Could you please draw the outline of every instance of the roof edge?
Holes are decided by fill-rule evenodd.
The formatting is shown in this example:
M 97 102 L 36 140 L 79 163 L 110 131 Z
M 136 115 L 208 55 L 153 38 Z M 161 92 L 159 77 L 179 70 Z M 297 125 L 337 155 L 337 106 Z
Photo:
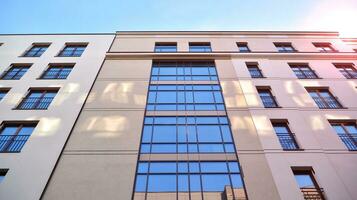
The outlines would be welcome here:
M 116 34 L 119 35 L 297 35 L 302 36 L 306 35 L 311 36 L 339 36 L 339 32 L 335 31 L 117 31 Z
M 115 35 L 116 33 L 112 32 L 114 33 L 22 33 L 18 34 L 14 33 L 15 34 L 8 33 L 10 34 L 4 33 L 0 34 L 0 36 L 16 36 L 21 35 L 19 36 L 24 35 L 22 36 L 31 35 Z

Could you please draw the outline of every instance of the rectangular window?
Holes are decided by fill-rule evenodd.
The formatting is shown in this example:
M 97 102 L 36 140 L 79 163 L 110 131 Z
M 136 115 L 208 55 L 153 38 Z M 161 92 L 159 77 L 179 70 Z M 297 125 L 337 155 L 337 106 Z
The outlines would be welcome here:
M 291 63 L 293 64 L 289 64 L 290 68 L 291 68 L 297 77 L 297 78 L 302 79 L 314 79 L 318 78 L 315 72 L 310 68 L 308 64 L 299 64 Z
M 224 110 L 223 98 L 220 86 L 215 84 L 209 85 L 156 85 L 152 84 L 149 88 L 148 101 L 147 106 L 147 110 Z
M 241 52 L 242 53 L 251 52 L 248 46 L 248 43 L 244 42 L 238 42 L 237 45 L 240 53 Z
M 39 57 L 48 49 L 49 45 L 50 44 L 34 44 L 24 55 L 24 57 Z
M 355 67 L 354 68 L 354 64 L 350 63 L 336 63 L 334 64 L 336 68 L 340 71 L 343 76 L 348 79 L 357 79 L 357 71 Z
M 330 93 L 328 89 L 310 88 L 306 88 L 310 95 L 313 99 L 317 105 L 320 109 L 335 109 L 342 108 L 342 105 L 337 101 L 336 97 L 335 97 Z
M 232 136 L 227 117 L 223 116 L 209 116 L 203 117 L 185 116 L 173 117 L 175 116 L 165 117 L 146 116 L 145 118 L 141 144 L 141 154 L 155 154 L 172 153 L 176 154 L 185 153 L 183 154 L 192 153 L 235 153 Z
M 337 134 L 348 149 L 348 150 L 355 151 L 357 150 L 357 134 L 356 123 L 354 122 L 330 122 L 331 125 L 334 129 Z
M 154 61 L 152 68 L 151 77 L 151 81 L 218 81 L 217 73 L 214 62 L 208 61 L 184 61 L 180 62 L 172 61 Z
M 50 104 L 53 100 L 57 93 L 58 89 L 47 89 L 45 90 L 31 89 L 28 94 L 21 102 L 18 106 L 17 109 L 26 110 L 32 110 L 30 109 L 39 110 L 43 110 L 48 108 Z
M 20 152 L 22 148 L 32 133 L 35 128 L 37 124 L 37 122 L 18 123 L 16 122 L 5 122 L 1 125 L 0 136 L 0 152 Z
M 8 169 L 0 169 L 0 185 L 1 183 L 4 179 L 7 173 Z
M 154 51 L 157 52 L 177 52 L 177 43 L 155 43 L 155 47 Z
M 266 87 L 260 88 L 262 87 L 257 87 L 258 92 L 263 104 L 265 108 L 274 108 L 278 107 L 277 100 L 276 102 L 275 96 L 272 95 L 271 90 L 270 88 L 264 88 Z
M 87 46 L 87 44 L 66 44 L 66 45 L 62 51 L 60 52 L 58 56 L 63 57 L 80 57 L 84 51 Z
M 332 47 L 331 43 L 313 43 L 313 45 L 317 48 L 319 52 L 336 52 L 336 50 Z
M 259 67 L 258 68 L 258 64 L 254 63 L 246 63 L 247 67 L 252 78 L 264 78 L 264 77 Z
M 205 161 L 197 162 L 193 161 L 187 162 L 163 162 L 152 161 L 150 162 L 139 162 L 138 165 L 137 175 L 135 188 L 135 192 L 210 192 L 223 192 L 226 186 L 229 186 L 234 189 L 243 189 L 243 185 L 238 162 L 234 161 L 229 162 L 213 161 L 215 162 Z
M 47 70 L 42 74 L 41 79 L 66 79 L 72 70 L 73 69 L 73 65 L 72 64 L 70 65 L 66 64 L 62 65 L 58 64 L 50 64 Z
M 211 46 L 209 42 L 207 43 L 200 43 L 190 42 L 189 45 L 189 51 L 192 52 L 211 52 L 212 50 L 211 51 Z
M 284 151 L 285 150 L 295 150 L 299 149 L 299 147 L 295 139 L 295 137 L 294 133 L 292 133 L 286 121 L 282 122 L 276 122 L 272 121 L 273 129 L 274 127 L 275 132 L 279 139 L 279 141 Z
M 2 74 L 1 79 L 6 80 L 17 80 L 21 79 L 22 76 L 27 72 L 30 67 L 30 65 L 26 65 L 15 64 L 11 65 L 10 69 L 6 71 Z
M 311 168 L 309 169 L 304 168 L 302 169 L 297 168 L 293 168 L 293 172 L 295 177 L 295 179 L 302 193 L 303 193 L 304 199 L 309 200 L 325 200 L 324 196 L 323 189 L 319 187 L 315 179 L 313 174 L 313 170 Z
M 289 53 L 293 52 L 297 52 L 297 50 L 295 50 L 295 49 L 292 45 L 291 43 L 274 43 L 274 44 L 276 47 L 278 51 L 278 52 Z
M 0 88 L 0 101 L 3 99 L 8 92 L 9 90 L 9 88 Z

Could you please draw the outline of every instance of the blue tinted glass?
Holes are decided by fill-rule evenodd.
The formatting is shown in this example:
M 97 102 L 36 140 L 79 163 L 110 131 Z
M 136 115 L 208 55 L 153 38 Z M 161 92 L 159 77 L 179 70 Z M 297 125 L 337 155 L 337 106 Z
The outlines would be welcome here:
M 149 142 L 151 141 L 152 131 L 152 126 L 149 126 L 145 125 L 143 129 L 143 130 L 142 142 Z
M 224 187 L 227 185 L 230 185 L 230 183 L 228 175 L 202 175 L 202 181 L 203 191 L 211 192 L 216 191 L 224 191 Z
M 235 152 L 233 144 L 225 144 L 224 147 L 225 145 L 225 150 L 227 153 L 231 153 Z
M 206 90 L 208 91 L 212 90 L 212 86 L 210 85 L 193 85 L 193 90 Z
M 218 126 L 212 126 L 214 125 L 206 126 L 198 125 L 197 128 L 198 134 L 198 138 L 199 142 L 220 142 L 222 141 L 221 136 L 220 130 Z
M 153 81 L 157 81 L 158 79 L 158 77 L 156 76 L 151 76 L 151 80 Z
M 233 173 L 239 173 L 239 169 L 238 164 L 237 162 L 229 162 L 228 164 L 230 172 Z
M 1 135 L 14 135 L 16 132 L 18 128 L 17 126 L 8 126 L 6 127 L 2 130 Z
M 200 176 L 198 175 L 190 175 L 190 191 L 193 192 L 201 191 L 201 183 Z
M 313 182 L 310 176 L 311 175 L 307 175 L 301 174 L 303 175 L 295 175 L 295 178 L 300 188 L 305 187 L 315 187 Z
M 187 124 L 195 124 L 195 118 L 193 117 L 187 117 Z
M 165 92 L 159 91 L 161 92 L 157 92 L 157 97 L 156 102 L 159 103 L 176 103 L 176 92 Z
M 186 142 L 187 140 L 186 127 L 184 126 L 178 126 L 177 128 L 178 132 L 177 137 L 178 142 Z
M 192 75 L 209 75 L 209 71 L 208 68 L 202 67 L 195 67 L 191 68 L 192 70 Z
M 185 92 L 178 92 L 177 95 L 177 102 L 180 103 L 185 103 Z
M 187 103 L 194 103 L 193 97 L 194 93 L 192 92 L 185 92 L 186 102 Z
M 147 105 L 147 108 L 146 109 L 150 111 L 150 110 L 154 110 L 155 108 L 155 106 L 153 105 Z
M 214 67 L 210 67 L 209 69 L 210 75 L 216 75 L 217 73 L 216 74 L 216 69 Z
M 151 175 L 149 176 L 148 185 L 148 192 L 175 192 L 176 190 L 176 175 Z
M 216 106 L 217 110 L 224 110 L 224 105 L 222 104 L 217 104 Z
M 153 69 L 152 67 L 152 75 L 158 75 L 159 71 L 159 68 L 154 67 Z
M 155 120 L 155 122 L 153 123 L 158 124 L 176 124 L 176 117 L 156 117 Z
M 149 90 L 157 90 L 158 86 L 157 88 L 157 85 L 150 85 L 149 88 Z
M 199 171 L 199 163 L 197 162 L 190 162 L 189 165 L 189 169 L 190 173 L 198 173 Z
M 187 144 L 178 144 L 178 153 L 187 153 L 188 150 L 187 147 L 188 149 Z
M 176 68 L 172 67 L 173 68 L 169 67 L 162 68 L 164 67 L 160 68 L 160 72 L 159 70 L 160 75 L 176 75 Z
M 228 125 L 222 125 L 221 128 L 223 139 L 224 142 L 232 142 L 231 133 Z
M 148 97 L 148 103 L 155 103 L 156 99 L 156 92 L 149 92 Z
M 172 105 L 156 105 L 156 110 L 176 110 L 176 105 L 174 104 Z
M 199 144 L 199 151 L 202 153 L 209 153 L 218 152 L 216 153 L 224 152 L 223 145 L 221 144 Z
M 231 177 L 233 188 L 243 188 L 243 185 L 241 177 L 239 174 L 235 174 L 231 175 Z
M 193 153 L 197 153 L 198 152 L 198 148 L 196 144 L 189 144 L 188 147 L 188 152 Z
M 176 145 L 174 144 L 153 144 L 152 147 L 152 153 L 176 153 Z
M 223 103 L 223 99 L 221 93 L 222 92 L 214 92 L 215 100 L 216 103 Z
M 203 105 L 195 105 L 195 110 L 216 110 L 216 106 L 213 104 L 207 104 Z
M 141 153 L 150 153 L 150 145 L 146 144 L 142 144 L 141 147 Z
M 186 118 L 184 117 L 178 117 L 177 121 L 178 119 L 177 123 L 180 124 L 185 124 L 186 122 Z
M 153 142 L 176 142 L 176 126 L 154 126 L 153 134 L 152 139 Z
M 155 118 L 151 117 L 145 117 L 145 121 L 144 119 L 145 123 L 146 124 L 153 124 L 153 119 Z
M 176 163 L 174 162 L 151 162 L 150 165 L 150 173 L 176 173 Z
M 225 162 L 201 162 L 201 172 L 204 173 L 212 173 L 217 172 L 215 173 L 223 172 L 221 173 L 225 172 L 228 172 L 227 165 Z
M 176 90 L 177 86 L 176 88 L 176 85 L 158 85 L 157 88 L 158 86 L 158 90 Z
M 178 165 L 178 172 L 181 173 L 187 173 L 188 171 L 188 163 L 184 162 L 179 162 Z
M 214 103 L 214 100 L 212 92 L 194 92 L 194 99 L 195 103 Z
M 138 173 L 147 173 L 148 172 L 148 168 L 149 164 L 146 162 L 142 162 L 144 163 L 139 163 L 138 168 Z
M 188 142 L 195 142 L 197 141 L 196 132 L 196 127 L 194 126 L 187 126 L 187 136 Z
M 196 118 L 197 124 L 218 124 L 218 118 L 216 117 L 198 117 Z
M 228 124 L 228 120 L 227 117 L 219 117 L 219 119 L 220 123 L 224 124 Z
M 147 175 L 137 175 L 136 179 L 136 183 L 135 190 L 137 192 L 144 192 L 146 191 L 146 187 Z
M 178 191 L 181 192 L 187 192 L 188 190 L 188 185 L 189 187 L 188 180 L 188 175 L 178 175 Z

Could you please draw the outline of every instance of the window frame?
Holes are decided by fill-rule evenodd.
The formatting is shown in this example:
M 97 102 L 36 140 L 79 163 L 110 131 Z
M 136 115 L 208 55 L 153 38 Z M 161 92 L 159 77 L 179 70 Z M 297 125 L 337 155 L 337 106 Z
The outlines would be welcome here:
M 238 52 L 241 53 L 248 53 L 252 52 L 248 45 L 248 42 L 236 42 L 236 44 L 238 48 Z M 245 47 L 247 47 L 245 48 L 247 49 L 242 51 L 240 48 L 240 46 Z
M 329 120 L 330 125 L 333 130 L 335 133 L 340 139 L 340 140 L 348 150 L 349 151 L 357 151 L 357 135 L 356 133 L 356 138 L 354 138 L 352 133 L 345 127 L 348 125 L 352 125 L 357 129 L 356 121 L 354 120 Z M 355 146 L 355 149 L 350 149 L 346 143 L 344 142 L 343 137 L 342 139 L 340 135 L 334 128 L 334 126 L 340 126 L 344 131 L 345 133 L 343 134 L 348 136 L 350 142 Z
M 29 70 L 32 65 L 32 63 L 12 63 L 0 76 L 0 80 L 20 80 L 24 75 L 25 77 L 26 72 Z M 11 73 L 11 71 L 15 68 L 21 68 L 18 72 L 14 73 L 16 74 L 12 76 L 11 79 L 5 79 L 3 78 L 7 76 L 7 74 Z M 27 69 L 26 70 L 21 77 L 14 79 L 14 77 L 17 77 L 20 72 L 22 72 L 23 69 Z
M 270 119 L 272 126 L 275 133 L 278 138 L 279 142 L 281 146 L 284 151 L 301 151 L 303 150 L 300 146 L 297 140 L 296 135 L 291 129 L 289 124 L 288 120 L 284 119 Z M 286 134 L 290 137 L 289 138 L 295 147 L 296 148 L 284 148 L 284 144 L 283 146 L 280 136 L 279 138 L 279 133 L 280 135 L 285 134 Z M 285 128 L 287 131 L 287 133 L 280 133 L 276 132 L 275 127 L 278 127 L 276 126 L 281 126 Z
M 308 188 L 301 188 L 295 177 L 297 175 L 307 175 L 309 176 L 311 180 L 314 185 L 314 188 L 311 189 L 315 189 L 320 196 L 321 200 L 325 200 L 325 195 L 323 190 L 318 183 L 318 182 L 315 176 L 315 173 L 312 167 L 291 167 L 296 183 L 298 186 L 302 194 L 305 196 L 303 189 L 310 189 Z M 308 196 L 308 193 L 307 194 Z
M 310 96 L 313 100 L 316 106 L 320 109 L 343 109 L 345 108 L 339 100 L 338 97 L 337 97 L 333 95 L 328 87 L 305 87 Z M 327 103 L 324 97 L 321 96 L 322 91 L 323 92 L 327 92 L 328 93 L 330 98 L 332 97 L 335 100 L 336 104 L 339 107 L 334 108 L 330 106 L 331 105 Z M 320 100 L 322 101 L 325 107 L 319 107 L 319 105 L 311 95 L 310 92 L 315 92 Z
M 20 56 L 23 57 L 40 57 L 47 51 L 51 44 L 52 43 L 34 43 Z M 35 56 L 30 56 L 28 55 L 34 47 L 35 48 L 37 47 L 46 48 L 40 55 L 36 55 L 42 50 L 40 49 L 41 50 L 37 50 L 37 53 L 36 51 Z
M 80 42 L 78 43 L 65 43 L 65 44 L 59 52 L 56 57 L 81 57 L 87 48 L 89 44 L 88 42 Z M 74 46 L 75 50 L 72 51 L 71 55 L 63 55 L 63 52 L 67 51 L 66 50 L 66 48 L 73 48 Z M 76 53 L 74 52 L 76 52 L 78 48 L 82 48 L 82 47 L 84 48 L 81 54 L 82 55 L 76 55 Z
M 354 63 L 333 63 L 333 64 L 346 79 L 357 79 L 357 69 L 355 67 Z M 348 70 L 345 69 L 348 68 L 352 70 L 353 72 L 354 70 L 355 75 L 354 77 L 354 74 L 353 74 Z M 347 77 L 345 74 L 346 72 L 348 75 Z M 342 68 L 343 72 L 341 70 Z
M 246 62 L 246 66 L 249 72 L 251 78 L 255 79 L 256 78 L 266 78 L 263 73 L 259 66 L 260 65 L 256 62 Z M 254 69 L 253 68 L 257 69 L 258 73 L 259 71 L 259 76 L 255 77 L 257 76 L 253 76 L 250 70 L 250 69 Z
M 209 42 L 189 42 L 189 52 L 194 53 L 207 53 L 212 52 L 212 50 L 211 43 Z M 200 47 L 204 50 L 202 51 L 192 50 L 191 47 Z
M 273 42 L 274 46 L 275 46 L 279 53 L 295 53 L 299 51 L 293 46 L 291 42 Z M 291 48 L 291 50 L 287 50 L 287 48 Z M 282 50 L 280 49 L 278 48 L 282 48 Z
M 1 99 L 0 97 L 0 102 L 3 100 L 11 89 L 12 88 L 6 87 L 1 87 L 0 89 L 0 93 L 4 93 L 4 95 Z
M 332 44 L 328 42 L 312 42 L 312 43 L 317 50 L 321 53 L 334 53 L 338 52 L 338 50 L 334 48 Z M 327 47 L 330 50 L 326 50 Z
M 259 96 L 264 107 L 265 108 L 281 108 L 281 107 L 278 103 L 278 102 L 276 98 L 272 92 L 272 91 L 271 87 L 267 86 L 256 86 L 256 88 L 258 95 Z M 260 96 L 260 92 L 267 92 L 269 94 L 270 98 L 271 99 L 272 99 L 275 105 L 276 106 L 267 106 L 265 105 L 261 95 Z
M 49 108 L 49 107 L 54 100 L 58 93 L 60 89 L 59 87 L 52 87 L 48 88 L 29 88 L 27 92 L 14 109 L 15 110 L 48 110 Z M 22 108 L 22 107 L 30 97 L 31 93 L 32 94 L 37 92 L 41 94 L 41 96 L 40 97 L 36 97 L 36 101 L 32 106 L 30 102 L 31 107 L 27 108 Z M 48 103 L 47 107 L 43 108 L 39 108 L 40 104 L 43 102 L 41 102 L 44 98 L 48 98 L 44 96 L 48 93 L 55 93 L 54 97 L 50 100 L 52 101 Z
M 155 42 L 154 51 L 152 52 L 157 53 L 177 53 L 178 51 L 178 49 L 177 42 Z M 160 50 L 160 46 L 163 47 L 167 46 L 168 47 L 175 47 L 175 50 L 173 51 L 164 51 Z
M 321 79 L 318 74 L 317 74 L 315 70 L 314 70 L 310 67 L 309 63 L 288 63 L 289 67 L 290 67 L 294 74 L 298 79 Z M 311 78 L 307 75 L 306 75 L 305 71 L 300 68 L 307 68 L 309 69 L 309 73 L 311 73 L 316 77 Z M 295 72 L 293 68 L 298 68 L 299 72 L 302 74 L 303 74 L 304 77 L 299 77 Z
M 51 63 L 47 65 L 47 67 L 42 73 L 38 79 L 45 80 L 66 80 L 71 73 L 75 65 L 75 63 Z M 55 78 L 44 78 L 44 77 L 49 70 L 53 68 L 60 68 L 61 70 L 57 73 Z M 57 78 L 60 77 L 60 73 L 62 72 L 64 68 L 71 68 L 71 71 L 67 74 L 66 78 Z

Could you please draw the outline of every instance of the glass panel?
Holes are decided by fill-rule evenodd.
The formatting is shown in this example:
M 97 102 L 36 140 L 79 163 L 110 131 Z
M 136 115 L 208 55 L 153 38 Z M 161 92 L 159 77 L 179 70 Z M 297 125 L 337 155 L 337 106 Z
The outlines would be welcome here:
M 146 191 L 146 187 L 147 175 L 137 175 L 136 180 L 135 191 L 138 192 L 144 192 Z
M 149 175 L 148 186 L 148 192 L 175 192 L 176 190 L 176 175 Z
M 243 188 L 243 184 L 241 176 L 237 174 L 233 174 L 232 176 L 231 174 L 231 177 L 233 188 Z
M 203 173 L 222 172 L 220 173 L 227 172 L 228 172 L 227 165 L 225 162 L 201 162 L 201 172 Z
M 200 176 L 198 175 L 190 175 L 190 191 L 192 192 L 196 192 L 201 191 L 201 183 Z
M 148 168 L 149 164 L 146 162 L 142 163 L 139 163 L 138 168 L 138 173 L 147 173 L 148 172 Z
M 176 163 L 174 162 L 151 162 L 150 165 L 150 173 L 176 173 Z
M 230 186 L 230 182 L 229 177 L 228 175 L 202 175 L 202 181 L 203 191 L 211 192 L 216 191 L 224 191 L 224 187 L 226 186 Z
M 178 175 L 178 191 L 181 192 L 187 192 L 188 190 L 189 185 L 188 182 L 188 175 Z
M 233 173 L 239 173 L 240 172 L 239 167 L 237 162 L 229 162 L 228 164 L 230 172 Z
M 153 135 L 153 142 L 176 142 L 176 127 L 174 126 L 154 126 Z
M 221 129 L 217 126 L 205 126 L 199 125 L 198 127 L 197 125 L 198 136 L 198 140 L 201 142 L 221 142 L 222 140 L 220 130 Z
M 310 176 L 311 175 L 295 175 L 295 178 L 300 188 L 313 188 L 315 187 L 313 182 Z

